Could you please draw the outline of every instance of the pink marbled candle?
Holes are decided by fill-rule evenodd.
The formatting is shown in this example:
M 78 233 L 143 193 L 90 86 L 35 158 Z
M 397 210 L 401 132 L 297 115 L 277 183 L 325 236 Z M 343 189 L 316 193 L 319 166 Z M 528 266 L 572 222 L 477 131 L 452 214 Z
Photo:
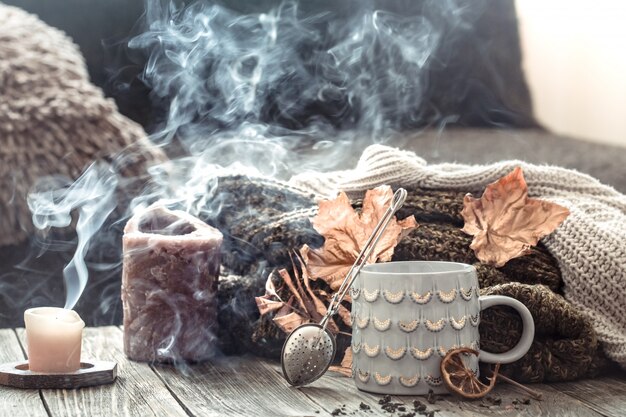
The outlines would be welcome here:
M 217 283 L 219 271 L 222 235 L 219 231 L 187 213 L 154 206 L 134 215 L 125 226 L 123 241 L 123 262 L 122 295 L 124 315 L 124 345 L 126 354 L 130 359 L 142 361 L 166 361 L 179 360 L 200 361 L 211 357 L 216 350 L 217 310 Z

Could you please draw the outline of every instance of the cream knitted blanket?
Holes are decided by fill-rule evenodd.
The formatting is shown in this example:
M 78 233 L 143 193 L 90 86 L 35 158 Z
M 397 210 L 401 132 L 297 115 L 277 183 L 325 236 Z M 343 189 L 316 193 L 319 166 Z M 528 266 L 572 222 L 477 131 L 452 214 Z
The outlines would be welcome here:
M 572 213 L 557 230 L 542 240 L 545 245 L 559 262 L 564 283 L 564 295 L 567 300 L 590 316 L 607 356 L 626 369 L 626 196 L 588 176 L 573 170 L 550 166 L 538 166 L 519 161 L 506 161 L 488 165 L 464 165 L 452 163 L 429 165 L 423 159 L 412 153 L 380 145 L 372 145 L 364 151 L 355 169 L 328 173 L 308 172 L 292 177 L 290 184 L 307 189 L 322 197 L 334 197 L 340 189 L 353 196 L 382 184 L 463 191 L 469 191 L 480 195 L 485 186 L 510 172 L 517 166 L 522 166 L 529 189 L 529 196 L 550 200 L 568 208 Z

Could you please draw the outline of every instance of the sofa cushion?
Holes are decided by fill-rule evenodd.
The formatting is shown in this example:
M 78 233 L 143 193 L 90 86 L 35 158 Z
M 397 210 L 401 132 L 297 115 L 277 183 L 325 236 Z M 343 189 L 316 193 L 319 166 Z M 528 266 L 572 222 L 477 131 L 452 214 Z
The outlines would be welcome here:
M 163 159 L 163 152 L 149 144 L 142 127 L 119 114 L 113 100 L 104 98 L 101 90 L 90 83 L 84 61 L 77 48 L 61 31 L 48 26 L 35 17 L 17 8 L 0 4 L 0 246 L 18 243 L 26 239 L 33 228 L 26 199 L 29 191 L 38 179 L 49 175 L 62 176 L 69 180 L 76 179 L 87 166 L 98 158 L 113 159 L 115 154 L 132 146 L 134 150 L 132 161 L 124 166 L 121 175 L 142 176 L 150 163 Z

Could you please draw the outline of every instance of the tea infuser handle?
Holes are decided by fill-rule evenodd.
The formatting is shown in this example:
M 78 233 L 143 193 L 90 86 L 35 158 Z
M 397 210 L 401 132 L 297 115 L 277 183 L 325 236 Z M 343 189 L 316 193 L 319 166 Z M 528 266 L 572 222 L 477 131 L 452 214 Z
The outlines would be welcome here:
M 489 363 L 500 363 L 504 364 L 513 362 L 524 356 L 530 348 L 534 338 L 535 328 L 533 319 L 531 314 L 527 307 L 519 301 L 510 297 L 499 295 L 488 295 L 479 297 L 479 301 L 481 310 L 497 305 L 503 305 L 511 307 L 517 311 L 522 319 L 523 328 L 521 337 L 516 346 L 507 352 L 499 353 L 492 353 L 481 350 L 479 352 L 479 361 Z
M 358 274 L 367 261 L 397 210 L 403 206 L 407 196 L 407 191 L 403 188 L 399 188 L 394 194 L 390 205 L 381 218 L 370 236 L 366 242 L 354 263 L 344 279 L 341 285 L 331 300 L 329 304 L 327 312 L 320 322 L 324 331 L 328 321 L 331 316 L 337 313 L 340 304 L 343 299 L 355 280 Z

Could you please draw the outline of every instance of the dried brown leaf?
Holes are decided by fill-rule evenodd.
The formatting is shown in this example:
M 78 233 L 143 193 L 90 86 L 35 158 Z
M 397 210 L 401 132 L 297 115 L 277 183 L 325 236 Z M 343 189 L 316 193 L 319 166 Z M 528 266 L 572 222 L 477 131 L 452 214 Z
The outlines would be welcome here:
M 339 373 L 347 377 L 352 377 L 352 372 L 351 368 L 352 364 L 352 351 L 351 347 L 347 347 L 345 352 L 340 366 L 330 366 L 329 370 Z
M 338 310 L 338 314 L 344 323 L 345 324 L 350 327 L 352 326 L 351 315 L 350 311 L 345 307 L 342 305 L 340 305 Z
M 352 349 L 350 346 L 346 348 L 343 359 L 342 358 L 341 366 L 345 368 L 351 368 L 352 364 L 353 357 L 352 354 Z
M 256 304 L 260 314 L 262 316 L 271 312 L 276 311 L 283 307 L 285 304 L 277 293 L 274 285 L 272 279 L 272 275 L 271 273 L 266 281 L 265 290 L 265 294 L 259 297 L 255 297 Z M 273 297 L 277 298 L 279 300 L 272 300 Z
M 329 371 L 336 372 L 346 377 L 350 377 L 352 376 L 352 372 L 350 368 L 345 368 L 341 366 L 338 366 L 334 365 L 329 367 Z
M 285 269 L 282 269 L 277 272 L 287 286 L 293 296 L 295 297 L 299 304 L 301 309 L 306 310 L 306 306 L 303 298 L 301 292 L 296 287 L 289 272 Z
M 336 199 L 320 202 L 318 214 L 312 221 L 314 228 L 326 239 L 323 247 L 319 249 L 313 249 L 305 245 L 300 251 L 312 279 L 321 279 L 327 282 L 333 290 L 337 290 L 380 219 L 390 205 L 393 197 L 393 192 L 389 186 L 381 186 L 366 192 L 361 213 L 357 213 L 352 207 L 348 198 L 342 191 Z M 392 220 L 388 226 L 369 259 L 367 263 L 373 263 L 378 261 L 385 262 L 391 259 L 395 247 L 403 236 L 418 225 L 412 216 L 401 221 Z
M 293 306 L 296 301 L 295 295 L 291 295 L 289 299 L 276 313 L 273 319 L 274 322 L 287 334 L 300 325 L 309 321 L 304 312 Z
M 310 278 L 306 269 L 307 268 L 302 267 L 303 272 L 302 275 L 305 287 L 309 296 L 313 303 L 315 307 L 314 311 L 310 312 L 312 316 L 315 321 L 319 322 L 323 316 L 327 313 L 327 308 L 325 304 L 321 301 L 312 289 L 310 285 Z M 335 322 L 332 318 L 328 320 L 328 327 L 331 332 L 336 334 L 340 330 Z
M 310 278 L 300 258 L 297 258 L 303 271 L 301 276 L 298 268 L 292 258 L 293 275 L 286 269 L 279 270 L 278 275 L 285 286 L 284 290 L 289 292 L 289 299 L 285 304 L 276 291 L 270 275 L 266 283 L 266 295 L 255 298 L 258 310 L 262 316 L 271 312 L 276 312 L 273 320 L 284 331 L 289 332 L 300 323 L 319 322 L 326 313 L 327 309 L 325 304 L 317 293 L 310 285 Z M 334 320 L 330 319 L 328 323 L 328 329 L 335 334 L 339 333 L 339 328 Z M 327 293 L 320 291 L 322 298 L 327 298 Z
M 280 301 L 280 298 L 278 294 L 272 279 L 273 275 L 274 274 L 269 274 L 267 281 L 266 279 L 265 291 L 265 295 L 268 296 L 274 296 L 278 298 Z
M 262 316 L 268 313 L 278 310 L 284 306 L 284 302 L 280 301 L 275 301 L 265 297 L 266 296 L 260 297 L 255 297 L 256 304 L 260 314 Z
M 276 315 L 272 320 L 287 334 L 291 333 L 295 328 L 304 323 L 309 322 L 296 312 L 292 312 L 284 315 Z
M 463 231 L 474 236 L 471 246 L 477 257 L 482 263 L 491 264 L 501 268 L 508 260 L 524 255 L 529 252 L 530 248 L 538 243 L 539 239 L 555 230 L 565 219 L 569 214 L 569 210 L 557 204 L 542 200 L 529 198 L 527 185 L 524 179 L 522 169 L 518 167 L 514 171 L 495 182 L 487 186 L 481 198 L 477 199 L 469 194 L 465 196 L 462 214 L 465 221 Z

